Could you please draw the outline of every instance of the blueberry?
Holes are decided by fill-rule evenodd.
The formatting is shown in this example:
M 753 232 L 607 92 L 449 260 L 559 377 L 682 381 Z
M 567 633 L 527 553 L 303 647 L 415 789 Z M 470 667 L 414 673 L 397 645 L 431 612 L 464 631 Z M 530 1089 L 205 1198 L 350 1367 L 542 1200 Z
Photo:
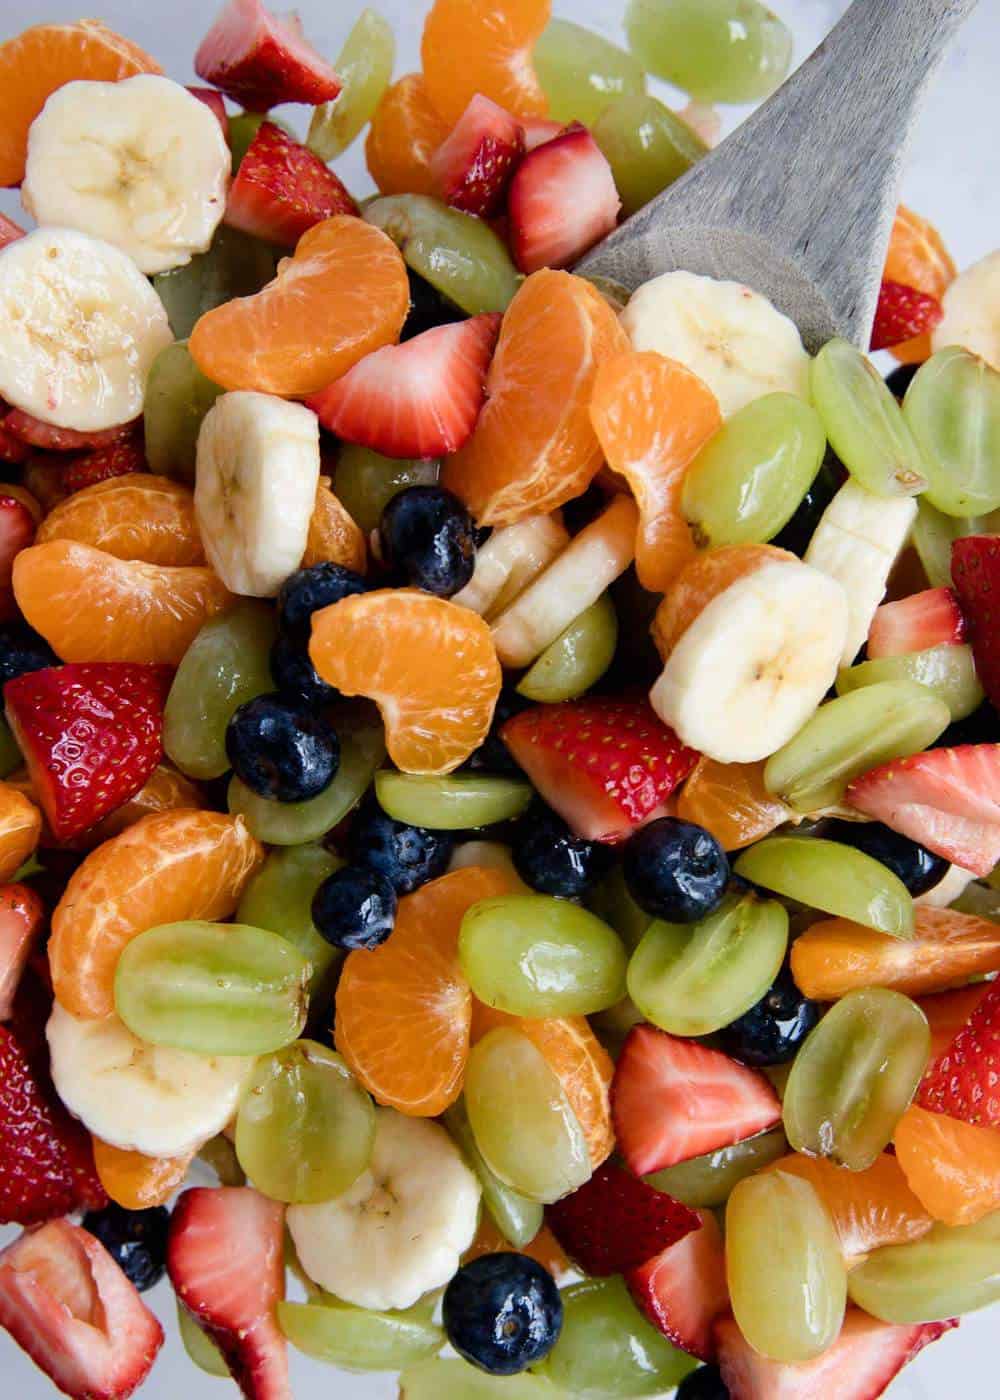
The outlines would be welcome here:
M 719 1368 L 714 1365 L 704 1365 L 689 1373 L 682 1382 L 676 1392 L 675 1400 L 729 1400 L 730 1393 L 722 1378 Z
M 480 1369 L 494 1375 L 514 1375 L 541 1361 L 556 1343 L 562 1327 L 564 1305 L 552 1276 L 532 1258 L 518 1253 L 497 1253 L 481 1256 L 460 1268 L 446 1288 L 443 1301 L 443 1323 L 449 1342 L 461 1356 Z
M 821 835 L 864 852 L 893 871 L 914 897 L 923 894 L 941 882 L 949 867 L 949 862 L 909 838 L 894 831 L 878 822 L 856 822 L 832 819 L 822 827 Z
M 475 525 L 465 505 L 450 492 L 441 487 L 427 485 L 410 487 L 397 494 L 383 510 L 380 525 L 380 539 L 383 559 L 388 566 L 402 575 L 409 584 L 441 597 L 450 597 L 461 590 L 471 579 L 475 562 Z
M 322 680 L 316 671 L 309 657 L 306 643 L 285 635 L 279 635 L 272 647 L 270 655 L 270 668 L 274 682 L 283 696 L 290 699 L 303 702 L 310 708 L 325 708 L 340 698 L 340 692 Z
M 305 705 L 274 693 L 259 696 L 239 707 L 230 719 L 226 732 L 226 753 L 234 771 L 251 790 L 261 796 L 283 802 L 299 802 L 315 797 L 329 786 L 339 769 L 340 749 L 337 734 Z
M 387 877 L 377 870 L 348 866 L 329 876 L 318 888 L 312 901 L 312 916 L 314 924 L 325 940 L 334 946 L 350 950 L 376 948 L 389 937 L 393 929 L 397 904 L 396 892 Z
M 445 874 L 454 846 L 454 837 L 449 833 L 410 825 L 395 820 L 383 811 L 373 799 L 363 805 L 351 828 L 348 848 L 351 859 L 358 866 L 378 872 L 390 883 L 397 894 L 409 894 L 426 882 Z
M 470 757 L 465 765 L 469 770 L 497 773 L 520 773 L 521 769 L 500 737 L 500 730 L 508 720 L 528 707 L 532 702 L 521 696 L 514 689 L 505 687 L 501 692 L 495 707 L 489 733 L 483 743 Z
M 98 1239 L 139 1292 L 146 1291 L 158 1282 L 165 1273 L 169 1212 L 162 1206 L 141 1210 L 129 1210 L 111 1202 L 105 1209 L 85 1214 L 82 1226 Z
M 582 896 L 608 872 L 614 858 L 608 847 L 576 836 L 557 814 L 541 803 L 535 803 L 516 826 L 512 853 L 515 866 L 522 879 L 535 890 L 544 894 L 570 899 Z
M 624 846 L 623 871 L 626 885 L 634 900 L 646 913 L 677 923 L 694 922 L 711 913 L 721 900 L 729 878 L 729 861 L 719 842 L 704 828 L 677 818 L 663 817 L 650 823 L 633 834 Z
M 886 383 L 892 393 L 899 399 L 903 398 L 908 388 L 919 368 L 920 364 L 901 364 L 886 377 Z
M 280 589 L 277 600 L 279 628 L 287 637 L 308 643 L 312 613 L 340 601 L 345 597 L 370 591 L 371 585 L 360 575 L 336 563 L 322 563 L 297 570 L 287 578 Z
M 12 622 L 0 627 L 0 686 L 21 675 L 37 670 L 59 665 L 60 661 L 44 639 L 24 623 Z
M 408 269 L 410 289 L 410 309 L 400 336 L 401 341 L 408 340 L 438 326 L 452 323 L 466 319 L 466 314 L 456 305 L 447 299 L 422 277 Z
M 772 986 L 760 1001 L 720 1032 L 721 1047 L 734 1057 L 750 1065 L 760 1066 L 782 1064 L 793 1058 L 802 1042 L 818 1020 L 818 1007 L 800 992 L 786 965 L 779 973 Z
M 846 474 L 840 461 L 829 451 L 816 476 L 792 517 L 772 540 L 771 544 L 801 556 L 805 554 L 820 518 L 845 479 Z

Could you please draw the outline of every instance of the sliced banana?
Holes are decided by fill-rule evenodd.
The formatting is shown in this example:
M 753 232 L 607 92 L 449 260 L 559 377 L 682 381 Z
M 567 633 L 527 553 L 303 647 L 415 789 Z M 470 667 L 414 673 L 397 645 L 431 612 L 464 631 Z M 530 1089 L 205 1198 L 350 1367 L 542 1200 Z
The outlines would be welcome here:
M 848 621 L 847 601 L 840 584 L 795 559 L 764 564 L 760 569 L 737 580 L 711 601 L 681 636 L 649 696 L 655 711 L 686 743 L 719 762 L 753 762 L 766 758 L 789 740 L 812 714 L 836 678 Z
M 804 557 L 805 562 L 841 584 L 848 599 L 849 620 L 841 661 L 842 666 L 850 666 L 865 641 L 875 612 L 883 599 L 891 569 L 906 543 L 917 514 L 917 501 L 911 497 L 888 497 L 875 496 L 850 478 L 835 495 L 821 517 Z
M 238 391 L 220 395 L 206 416 L 199 432 L 196 457 L 195 512 L 205 551 L 214 570 L 231 591 L 245 596 L 273 597 L 286 577 L 299 567 L 306 545 L 320 472 L 319 426 L 317 416 L 303 405 L 258 392 Z
M 221 1131 L 232 1118 L 255 1063 L 254 1057 L 210 1057 L 152 1045 L 140 1040 L 115 1016 L 100 1020 L 76 1018 L 55 1002 L 46 1030 L 54 1085 L 64 1104 L 95 1136 L 116 1147 L 159 1157 L 173 1157 L 190 1153 Z
M 934 352 L 949 346 L 959 345 L 982 357 L 995 369 L 1000 370 L 1000 249 L 990 254 L 961 273 L 946 290 L 942 298 L 943 318 L 932 332 L 931 343 Z
M 453 1276 L 476 1231 L 481 1187 L 448 1134 L 436 1123 L 404 1116 L 389 1108 L 378 1108 L 372 1163 L 347 1193 L 325 1203 L 289 1206 L 286 1219 L 302 1267 L 312 1280 L 347 1303 L 374 1310 L 409 1308 L 426 1292 L 444 1285 Z
M 742 284 L 675 270 L 657 277 L 636 289 L 620 319 L 636 350 L 653 350 L 680 362 L 699 375 L 715 394 L 723 414 L 727 417 L 758 397 L 781 390 L 808 399 L 809 358 L 795 324 L 761 295 Z
M 570 538 L 558 513 L 532 516 L 511 525 L 497 529 L 477 552 L 473 576 L 467 585 L 451 600 L 490 619 L 515 599 L 524 589 L 569 543 Z
M 194 253 L 206 251 L 225 211 L 232 158 L 220 125 L 212 110 L 179 84 L 164 77 L 144 74 L 119 82 L 73 81 L 54 91 L 30 129 L 22 203 L 40 224 L 71 227 L 119 246 L 145 274 L 157 273 L 186 264 Z

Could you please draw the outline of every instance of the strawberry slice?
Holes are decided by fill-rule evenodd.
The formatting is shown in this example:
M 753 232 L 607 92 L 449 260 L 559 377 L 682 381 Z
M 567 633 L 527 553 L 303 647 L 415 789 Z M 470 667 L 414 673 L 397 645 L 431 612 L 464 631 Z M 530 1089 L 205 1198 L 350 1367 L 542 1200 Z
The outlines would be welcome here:
M 454 452 L 470 438 L 485 397 L 485 380 L 500 328 L 501 315 L 488 313 L 463 321 L 435 327 L 399 345 L 387 346 L 366 356 L 341 378 L 305 402 L 316 412 L 323 426 L 345 441 L 360 444 L 394 458 L 436 457 Z
M 430 173 L 438 192 L 446 203 L 464 211 L 486 218 L 498 212 L 515 168 L 525 149 L 524 131 L 518 121 L 502 107 L 481 94 L 475 94 L 452 131 L 431 157 Z
M 531 151 L 560 135 L 565 129 L 565 125 L 547 118 L 539 117 L 527 117 L 522 120 L 526 152 Z
M 223 94 L 212 88 L 188 85 L 187 91 L 210 109 L 217 118 L 228 145 L 229 133 L 228 118 Z
M 90 433 L 55 426 L 17 409 L 11 409 L 2 420 L 3 430 L 12 434 L 26 444 L 39 450 L 56 451 L 87 452 L 105 448 L 128 436 L 135 431 L 138 424 L 134 422 Z
M 900 283 L 884 280 L 881 285 L 871 338 L 870 349 L 874 351 L 890 348 L 932 330 L 943 318 L 943 307 L 937 298 Z
M 284 1208 L 250 1188 L 191 1188 L 180 1195 L 171 1218 L 166 1267 L 179 1300 L 218 1345 L 247 1400 L 293 1400 L 288 1375 L 287 1345 L 275 1319 L 275 1306 L 284 1295 Z
M 26 673 L 5 684 L 6 715 L 25 759 L 34 791 L 56 839 L 63 842 L 79 834 L 125 803 L 146 783 L 162 757 L 163 709 L 172 674 L 169 667 L 120 662 L 70 664 Z
M 144 450 L 140 434 L 134 433 L 109 444 L 81 455 L 67 459 L 63 466 L 62 485 L 67 494 L 71 494 L 102 481 L 133 473 L 146 471 L 147 467 Z
M 230 189 L 224 222 L 267 242 L 291 246 L 312 226 L 334 215 L 359 215 L 358 207 L 334 172 L 315 154 L 273 123 L 263 121 L 249 146 Z
M 922 590 L 903 599 L 881 605 L 876 611 L 870 627 L 867 643 L 867 652 L 870 659 L 913 653 L 942 645 L 959 644 L 966 640 L 965 618 L 954 590 L 946 587 Z
M 13 220 L 0 213 L 0 249 L 24 236 L 26 231 Z
M 615 228 L 621 204 L 609 163 L 588 129 L 576 122 L 554 138 L 533 149 L 520 163 L 511 183 L 508 202 L 510 247 L 518 268 L 527 275 L 544 267 L 561 268 L 570 265 Z
M 340 78 L 305 39 L 298 18 L 294 14 L 282 19 L 270 13 L 259 0 L 229 0 L 197 50 L 194 66 L 199 77 L 251 111 L 265 111 L 281 103 L 296 102 L 315 105 L 336 99 L 342 87 Z
M 704 1361 L 712 1361 L 716 1354 L 713 1326 L 716 1319 L 729 1308 L 729 1300 L 722 1233 L 713 1213 L 705 1210 L 696 1212 L 702 1227 L 626 1274 L 626 1282 L 634 1301 L 650 1322 L 675 1345 Z
M 997 608 L 997 600 L 1000 596 L 1000 539 L 994 536 L 980 535 L 964 537 L 953 542 L 951 556 L 952 579 L 968 624 L 969 640 L 972 646 L 978 676 L 988 697 L 995 708 L 1000 709 L 1000 612 Z
M 32 448 L 20 438 L 9 432 L 0 419 L 0 462 L 15 464 L 26 462 L 32 455 Z
M 700 755 L 683 745 L 672 730 L 663 724 L 647 702 L 597 697 L 529 708 L 508 721 L 501 729 L 501 738 L 547 803 L 562 816 L 576 834 L 587 839 L 614 842 L 626 839 L 635 828 L 665 813 L 667 799 L 693 769 Z
M 975 1126 L 1000 1127 L 1000 984 L 994 984 L 976 1006 L 964 1027 L 960 1030 L 944 1053 L 931 1063 L 920 1086 L 917 1101 L 922 1108 L 957 1119 Z
M 12 1015 L 15 996 L 28 961 L 41 932 L 44 920 L 44 907 L 37 893 L 25 885 L 17 883 L 0 886 L 0 1021 L 7 1021 Z
M 632 1171 L 641 1176 L 739 1142 L 775 1125 L 781 1118 L 781 1104 L 767 1077 L 702 1044 L 673 1036 L 646 1023 L 630 1030 L 618 1059 L 611 1089 L 611 1109 L 618 1149 Z
M 598 1277 L 624 1273 L 639 1266 L 701 1227 L 696 1213 L 666 1193 L 658 1191 L 611 1162 L 605 1162 L 581 1188 L 547 1208 L 547 1223 L 564 1250 L 588 1275 Z
M 37 520 L 35 515 L 24 501 L 5 493 L 0 486 L 0 620 L 9 621 L 18 614 L 12 587 L 12 572 L 16 555 L 31 544 L 35 536 Z

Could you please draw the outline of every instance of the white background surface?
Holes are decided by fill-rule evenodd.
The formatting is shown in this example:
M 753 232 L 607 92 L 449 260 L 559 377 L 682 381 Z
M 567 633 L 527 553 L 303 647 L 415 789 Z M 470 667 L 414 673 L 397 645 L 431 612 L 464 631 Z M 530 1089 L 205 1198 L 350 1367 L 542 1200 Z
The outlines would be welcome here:
M 996 106 L 1000 77 L 1000 3 L 984 0 L 960 36 L 929 99 L 911 151 L 902 197 L 940 227 L 960 267 L 1000 246 L 1000 188 L 996 158 Z M 50 20 L 70 20 L 91 12 L 153 53 L 168 74 L 182 81 L 193 81 L 192 58 L 216 6 L 203 0 L 163 0 L 158 4 L 119 0 L 42 0 L 0 0 L 0 38 L 10 37 L 29 24 Z M 997 1393 L 995 1349 L 989 1334 L 999 1319 L 996 1310 L 964 1320 L 962 1327 L 931 1347 L 890 1387 L 893 1400 L 970 1400 Z M 233 1391 L 228 1383 L 205 1376 L 188 1362 L 178 1338 L 170 1288 L 163 1283 L 149 1297 L 165 1322 L 167 1344 L 139 1396 L 146 1400 L 221 1400 Z M 388 1400 L 397 1393 L 394 1377 L 341 1374 L 291 1353 L 295 1400 Z M 847 0 L 770 0 L 776 10 L 794 28 L 797 62 L 806 56 L 847 7 Z M 324 55 L 334 58 L 364 0 L 299 0 L 308 35 Z M 0 1395 L 5 1400 L 48 1400 L 56 1393 L 7 1338 L 0 1334 Z M 398 31 L 397 76 L 418 66 L 419 37 L 426 6 L 423 0 L 372 0 Z M 555 12 L 621 39 L 619 20 L 625 0 L 554 0 Z M 362 140 L 336 166 L 356 195 L 368 194 L 372 187 L 363 163 Z M 0 207 L 17 216 L 16 197 L 3 191 Z M 301 108 L 285 112 L 304 131 Z M 729 126 L 741 117 L 741 109 L 727 109 Z

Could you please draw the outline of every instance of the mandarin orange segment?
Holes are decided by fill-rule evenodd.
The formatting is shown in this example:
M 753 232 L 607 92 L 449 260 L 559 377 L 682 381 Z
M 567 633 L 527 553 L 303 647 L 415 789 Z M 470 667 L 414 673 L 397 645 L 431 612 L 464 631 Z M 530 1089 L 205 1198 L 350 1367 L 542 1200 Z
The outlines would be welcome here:
M 421 48 L 421 59 L 428 92 L 437 111 L 452 126 L 478 92 L 519 117 L 545 117 L 548 104 L 531 62 L 532 49 L 550 20 L 551 0 L 436 0 L 425 20 Z
M 193 494 L 188 487 L 171 479 L 141 472 L 100 482 L 74 494 L 53 509 L 37 531 L 35 544 L 60 539 L 76 540 L 124 560 L 137 560 L 150 564 L 177 567 L 204 564 L 205 556 L 195 518 Z
M 41 811 L 18 786 L 3 781 L 0 785 L 0 883 L 7 883 L 37 848 L 42 832 L 43 820 Z
M 396 245 L 380 230 L 354 216 L 336 216 L 313 226 L 301 238 L 292 257 L 281 262 L 276 278 L 255 295 L 231 300 L 205 313 L 194 326 L 187 346 L 199 369 L 215 383 L 231 390 L 253 390 L 294 397 L 317 393 L 372 351 L 396 342 L 409 308 L 409 285 L 404 261 Z
M 366 162 L 370 175 L 384 195 L 408 193 L 434 195 L 438 192 L 430 168 L 431 157 L 451 130 L 430 101 L 423 75 L 409 74 L 401 78 L 384 92 L 372 119 L 365 147 Z
M 150 1157 L 135 1151 L 121 1149 L 93 1137 L 94 1164 L 100 1181 L 111 1200 L 128 1210 L 141 1210 L 165 1204 L 182 1183 L 194 1154 L 173 1158 L 160 1158 Z
M 723 764 L 703 756 L 682 788 L 676 804 L 676 812 L 680 818 L 708 829 L 728 852 L 741 849 L 766 836 L 789 818 L 790 810 L 765 787 L 763 776 L 765 762 L 750 764 Z
M 367 567 L 367 548 L 363 532 L 333 492 L 327 479 L 322 477 L 317 487 L 314 509 L 310 521 L 305 552 L 302 561 L 302 567 L 328 562 L 336 563 L 357 573 L 365 574 Z
M 206 811 L 176 810 L 148 816 L 95 849 L 72 875 L 54 912 L 48 951 L 55 996 L 68 1011 L 83 1018 L 101 1018 L 114 1013 L 113 981 L 118 959 L 124 947 L 138 934 L 157 925 L 192 919 L 221 920 L 233 914 L 246 885 L 264 860 L 264 849 L 250 834 L 242 818 Z
M 950 1226 L 972 1224 L 1000 1208 L 1000 1130 L 969 1124 L 911 1105 L 897 1125 L 894 1135 L 894 1145 L 898 1162 L 911 1188 L 931 1216 Z
M 893 227 L 883 275 L 886 280 L 898 282 L 939 299 L 956 276 L 957 269 L 936 228 L 928 221 L 905 206 L 899 205 Z M 931 351 L 930 334 L 923 334 L 892 348 L 891 353 L 903 363 L 919 363 L 929 358 Z
M 558 1280 L 573 1269 L 573 1265 L 548 1227 L 544 1226 L 527 1245 L 517 1248 L 507 1241 L 484 1209 L 481 1215 L 480 1223 L 475 1238 L 463 1257 L 463 1264 L 484 1255 L 500 1252 L 516 1252 L 527 1255 L 538 1262 Z
M 651 629 L 653 639 L 661 658 L 665 660 L 690 625 L 709 603 L 732 584 L 769 562 L 793 560 L 797 557 L 787 551 L 768 544 L 734 544 L 711 549 L 698 554 L 687 563 L 671 584 L 657 610 Z
M 931 1033 L 930 1061 L 936 1059 L 948 1049 L 957 1034 L 962 1030 L 980 1002 L 989 990 L 989 983 L 978 983 L 973 985 L 927 997 L 918 1002 L 927 1019 Z
M 320 676 L 347 696 L 364 695 L 377 703 L 385 724 L 388 755 L 405 773 L 444 774 L 458 767 L 485 740 L 503 680 L 489 625 L 475 613 L 449 601 L 412 589 L 386 589 L 349 597 L 313 615 L 310 656 Z
M 71 840 L 62 842 L 56 840 L 42 814 L 42 822 L 39 843 L 42 847 L 87 852 L 145 817 L 158 812 L 182 808 L 195 809 L 204 806 L 202 795 L 194 783 L 169 766 L 161 764 L 154 771 L 143 788 L 125 803 L 95 825 Z M 26 768 L 20 768 L 5 781 L 35 804 L 36 796 Z

